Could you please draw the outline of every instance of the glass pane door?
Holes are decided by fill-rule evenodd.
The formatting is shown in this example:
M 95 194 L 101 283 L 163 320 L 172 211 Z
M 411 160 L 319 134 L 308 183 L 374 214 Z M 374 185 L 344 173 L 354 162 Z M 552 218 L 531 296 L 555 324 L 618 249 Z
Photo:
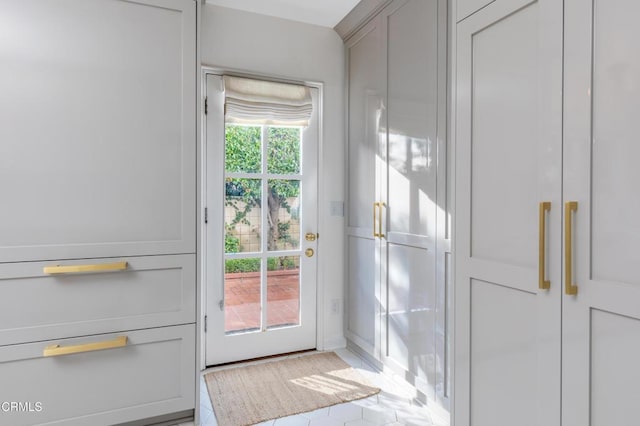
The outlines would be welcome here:
M 225 124 L 224 233 L 224 335 L 252 333 L 300 325 L 300 278 L 301 232 L 300 227 L 302 179 L 301 160 L 301 128 Z

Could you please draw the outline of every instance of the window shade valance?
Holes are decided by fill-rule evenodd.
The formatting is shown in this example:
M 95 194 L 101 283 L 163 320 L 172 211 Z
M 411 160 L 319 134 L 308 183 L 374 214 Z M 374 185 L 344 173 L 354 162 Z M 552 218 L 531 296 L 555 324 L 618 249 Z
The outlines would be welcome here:
M 273 82 L 230 76 L 224 76 L 225 104 L 225 118 L 227 122 L 247 124 L 262 124 L 281 125 L 308 126 L 312 111 L 312 101 L 310 89 L 305 86 Z

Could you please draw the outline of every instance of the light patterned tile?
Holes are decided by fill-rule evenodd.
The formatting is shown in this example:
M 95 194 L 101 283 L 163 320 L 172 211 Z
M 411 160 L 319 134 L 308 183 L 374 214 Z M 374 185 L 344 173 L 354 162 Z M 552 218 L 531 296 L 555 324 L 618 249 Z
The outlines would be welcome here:
M 363 417 L 363 407 L 356 405 L 352 403 L 348 403 L 331 406 L 329 409 L 329 416 L 335 419 L 341 420 L 345 422 L 353 420 L 362 419 Z
M 217 426 L 217 420 L 215 415 L 216 414 L 212 411 L 204 414 L 201 413 L 200 426 Z
M 426 407 L 420 408 L 416 407 L 408 406 L 396 410 L 396 414 L 398 421 L 404 424 L 409 425 L 420 425 L 429 426 L 433 424 L 433 422 L 428 410 Z
M 355 368 L 361 368 L 363 363 L 362 359 L 352 352 L 345 348 L 335 350 L 335 353 L 346 362 L 351 366 Z
M 309 419 L 304 417 L 300 415 L 291 416 L 277 419 L 276 419 L 273 426 L 308 426 L 310 421 Z
M 344 426 L 345 422 L 343 420 L 339 420 L 331 417 L 319 417 L 321 418 L 316 418 L 311 420 L 309 426 Z
M 367 420 L 361 419 L 353 421 L 345 423 L 345 426 L 381 426 L 377 423 L 374 423 Z
M 428 421 L 424 419 L 412 419 L 404 422 L 404 425 L 409 426 L 432 426 L 433 424 Z
M 311 420 L 318 418 L 327 417 L 329 416 L 329 407 L 325 407 L 320 409 L 305 413 L 302 413 L 301 415 Z
M 379 406 L 372 407 L 363 407 L 363 418 L 373 423 L 382 425 L 383 424 L 395 421 L 397 420 L 395 410 L 391 409 L 387 407 Z
M 213 409 L 209 406 L 202 404 L 200 406 L 200 413 L 201 417 L 208 414 L 213 413 Z
M 411 406 L 411 401 L 405 398 L 395 396 L 388 394 L 381 395 L 380 394 L 378 398 L 378 405 L 392 410 L 394 409 L 398 409 Z
M 351 402 L 355 405 L 361 406 L 362 407 L 373 406 L 378 405 L 378 395 L 373 395 L 373 396 L 366 398 L 358 400 Z
M 270 420 L 268 421 L 262 422 L 255 425 L 256 426 L 273 426 L 274 424 L 274 420 Z

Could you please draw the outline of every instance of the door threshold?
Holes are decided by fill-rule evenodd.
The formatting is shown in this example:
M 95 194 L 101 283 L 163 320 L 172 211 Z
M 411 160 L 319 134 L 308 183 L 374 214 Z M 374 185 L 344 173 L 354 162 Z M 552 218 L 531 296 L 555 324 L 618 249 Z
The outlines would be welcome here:
M 315 348 L 314 349 L 310 349 L 277 354 L 261 357 L 218 364 L 207 366 L 206 365 L 206 369 L 213 369 L 233 367 L 250 364 L 262 363 L 268 361 L 272 361 L 277 359 L 281 359 L 293 356 L 300 356 L 307 355 L 318 352 Z

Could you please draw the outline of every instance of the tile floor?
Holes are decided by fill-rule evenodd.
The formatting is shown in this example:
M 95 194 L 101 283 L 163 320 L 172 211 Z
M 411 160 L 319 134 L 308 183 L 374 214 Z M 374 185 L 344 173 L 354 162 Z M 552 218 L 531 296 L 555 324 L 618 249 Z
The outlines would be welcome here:
M 383 425 L 394 426 L 449 426 L 448 416 L 442 411 L 431 410 L 424 406 L 417 404 L 413 399 L 415 391 L 411 386 L 396 377 L 380 372 L 348 349 L 335 350 L 338 355 L 367 378 L 373 384 L 381 388 L 381 392 L 377 395 L 364 399 L 343 404 L 336 405 L 310 412 L 269 421 L 258 424 L 262 426 L 379 426 Z M 215 418 L 203 379 L 201 379 L 201 426 L 218 426 Z M 193 423 L 186 423 L 180 426 L 193 426 Z M 229 366 L 221 368 L 234 368 Z

